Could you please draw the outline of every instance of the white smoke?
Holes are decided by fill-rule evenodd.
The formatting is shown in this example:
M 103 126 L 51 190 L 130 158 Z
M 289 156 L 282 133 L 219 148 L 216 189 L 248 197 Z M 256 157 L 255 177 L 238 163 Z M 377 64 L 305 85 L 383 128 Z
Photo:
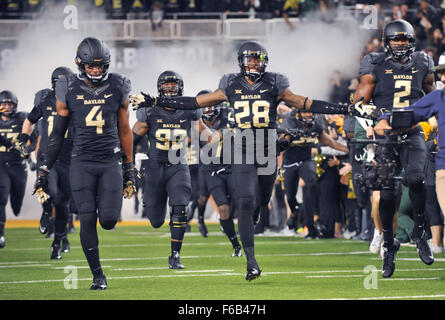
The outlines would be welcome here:
M 293 32 L 286 28 L 278 29 L 271 35 L 264 39 L 256 39 L 268 49 L 270 61 L 267 71 L 283 73 L 289 77 L 292 91 L 297 94 L 319 99 L 327 99 L 330 89 L 329 80 L 333 70 L 340 70 L 345 76 L 356 76 L 365 39 L 357 24 L 311 22 L 300 23 Z M 0 82 L 0 88 L 12 90 L 19 97 L 19 111 L 30 111 L 33 105 L 34 94 L 39 90 L 51 86 L 50 77 L 53 70 L 60 66 L 67 66 L 76 72 L 77 68 L 74 62 L 77 45 L 86 36 L 104 37 L 109 31 L 98 25 L 96 31 L 87 34 L 81 24 L 91 22 L 79 20 L 79 30 L 71 30 L 64 27 L 64 6 L 54 8 L 39 19 L 38 28 L 32 28 L 22 33 L 18 39 L 9 63 L 2 63 Z M 167 42 L 145 41 L 138 44 L 136 60 L 133 68 L 122 70 L 115 63 L 109 72 L 122 72 L 131 80 L 134 94 L 143 91 L 157 96 L 156 80 L 159 74 L 166 70 L 175 70 L 184 78 L 184 95 L 194 95 L 203 89 L 215 90 L 223 74 L 239 71 L 236 53 L 240 42 L 214 41 L 197 41 Z M 40 216 L 41 210 L 35 199 L 31 195 L 35 174 L 29 171 L 28 185 L 21 216 L 26 219 L 36 219 Z M 124 210 L 128 209 L 134 203 L 130 201 L 124 201 Z M 135 112 L 131 111 L 130 124 L 135 123 Z M 8 219 L 13 218 L 12 212 L 7 210 Z M 113 48 L 113 43 L 108 44 Z

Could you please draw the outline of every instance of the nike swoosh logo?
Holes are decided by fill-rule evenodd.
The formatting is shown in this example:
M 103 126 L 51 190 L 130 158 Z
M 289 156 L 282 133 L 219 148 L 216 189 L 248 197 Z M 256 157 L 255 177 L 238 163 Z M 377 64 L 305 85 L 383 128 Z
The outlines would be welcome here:
M 13 128 L 17 127 L 17 125 L 11 125 L 11 128 Z
M 413 74 L 418 72 L 420 70 L 412 70 L 412 72 Z
M 114 94 L 110 94 L 108 95 L 104 95 L 104 97 L 105 99 L 110 97 Z
M 268 91 L 270 89 L 263 89 L 265 90 L 260 90 L 260 93 L 263 93 Z
M 182 123 L 188 120 L 180 120 L 180 123 Z

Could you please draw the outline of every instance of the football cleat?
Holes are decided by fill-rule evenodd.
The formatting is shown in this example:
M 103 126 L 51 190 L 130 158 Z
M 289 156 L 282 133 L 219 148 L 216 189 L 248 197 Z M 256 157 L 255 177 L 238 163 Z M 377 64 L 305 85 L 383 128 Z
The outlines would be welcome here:
M 70 244 L 67 238 L 64 238 L 62 241 L 62 251 L 66 253 L 70 251 Z
M 90 288 L 92 290 L 103 290 L 107 289 L 107 281 L 105 275 L 101 274 L 103 275 L 96 277 L 93 278 L 93 282 Z
M 245 278 L 247 281 L 251 281 L 258 278 L 261 274 L 261 270 L 258 268 L 252 267 L 254 268 L 248 268 L 247 273 Z
M 393 274 L 395 270 L 395 258 L 398 251 L 400 247 L 400 243 L 399 240 L 395 239 L 393 245 L 389 248 L 383 246 L 383 258 L 382 273 L 382 277 L 387 278 L 391 277 Z
M 50 259 L 54 260 L 58 260 L 62 259 L 61 253 L 62 249 L 60 246 L 60 244 L 53 244 L 51 247 L 51 255 Z
M 171 256 L 170 255 L 168 259 L 169 265 L 169 269 L 184 269 L 184 265 L 181 263 L 180 259 L 179 254 L 175 254 Z
M 4 236 L 1 236 L 0 239 L 0 249 L 5 247 L 6 245 L 5 239 Z
M 236 247 L 234 248 L 234 252 L 232 253 L 232 257 L 241 257 L 242 255 L 242 250 L 241 246 Z
M 41 234 L 46 234 L 48 231 L 50 223 L 50 214 L 45 211 L 43 211 L 40 221 L 39 230 Z
M 416 245 L 418 254 L 421 260 L 424 264 L 429 265 L 433 264 L 434 260 L 434 257 L 428 244 L 423 234 L 421 237 L 417 238 L 413 238 L 413 240 Z
M 199 222 L 199 230 L 202 236 L 204 237 L 208 237 L 208 231 L 206 226 L 204 222 Z

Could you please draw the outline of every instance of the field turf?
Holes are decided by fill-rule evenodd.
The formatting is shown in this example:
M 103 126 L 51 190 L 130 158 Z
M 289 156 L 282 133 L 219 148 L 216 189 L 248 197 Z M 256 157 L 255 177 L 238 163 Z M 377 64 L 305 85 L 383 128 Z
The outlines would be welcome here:
M 147 225 L 131 226 L 118 225 L 115 230 L 105 231 L 99 227 L 100 255 L 104 272 L 108 280 L 108 289 L 100 292 L 89 290 L 92 277 L 79 242 L 79 228 L 69 236 L 72 251 L 62 254 L 63 260 L 49 260 L 51 239 L 45 239 L 36 228 L 6 228 L 6 247 L 0 250 L 0 300 L 93 300 L 97 299 L 112 300 L 281 300 L 328 299 L 445 299 L 445 255 L 436 255 L 434 265 L 426 266 L 419 259 L 414 246 L 402 246 L 397 256 L 396 271 L 392 278 L 386 279 L 381 278 L 381 259 L 368 251 L 369 242 L 339 239 L 307 240 L 298 237 L 270 236 L 259 236 L 255 238 L 257 260 L 263 272 L 260 278 L 250 282 L 244 279 L 246 271 L 245 257 L 235 258 L 231 256 L 232 250 L 231 245 L 217 224 L 208 224 L 209 235 L 206 239 L 200 235 L 196 224 L 192 225 L 192 231 L 186 234 L 181 255 L 185 270 L 169 270 L 167 260 L 170 250 L 170 237 L 168 225 L 156 230 Z

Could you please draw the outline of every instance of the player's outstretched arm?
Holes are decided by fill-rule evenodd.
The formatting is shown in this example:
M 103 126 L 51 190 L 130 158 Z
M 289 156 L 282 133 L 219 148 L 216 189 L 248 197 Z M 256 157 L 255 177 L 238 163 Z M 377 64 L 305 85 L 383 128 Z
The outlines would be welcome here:
M 331 103 L 326 101 L 318 100 L 313 100 L 306 97 L 294 94 L 288 87 L 278 98 L 279 100 L 283 100 L 289 105 L 294 108 L 306 110 L 314 113 L 329 114 L 348 114 L 353 116 L 368 117 L 374 117 L 373 113 L 376 109 L 375 106 L 367 105 L 363 104 L 363 98 L 359 100 L 354 104 L 339 104 Z
M 228 100 L 225 94 L 219 88 L 215 91 L 207 94 L 200 95 L 197 97 L 186 96 L 170 97 L 153 97 L 147 94 L 143 93 L 140 95 L 133 95 L 130 97 L 130 101 L 135 109 L 152 107 L 159 106 L 185 110 L 192 110 L 205 107 L 213 106 Z

